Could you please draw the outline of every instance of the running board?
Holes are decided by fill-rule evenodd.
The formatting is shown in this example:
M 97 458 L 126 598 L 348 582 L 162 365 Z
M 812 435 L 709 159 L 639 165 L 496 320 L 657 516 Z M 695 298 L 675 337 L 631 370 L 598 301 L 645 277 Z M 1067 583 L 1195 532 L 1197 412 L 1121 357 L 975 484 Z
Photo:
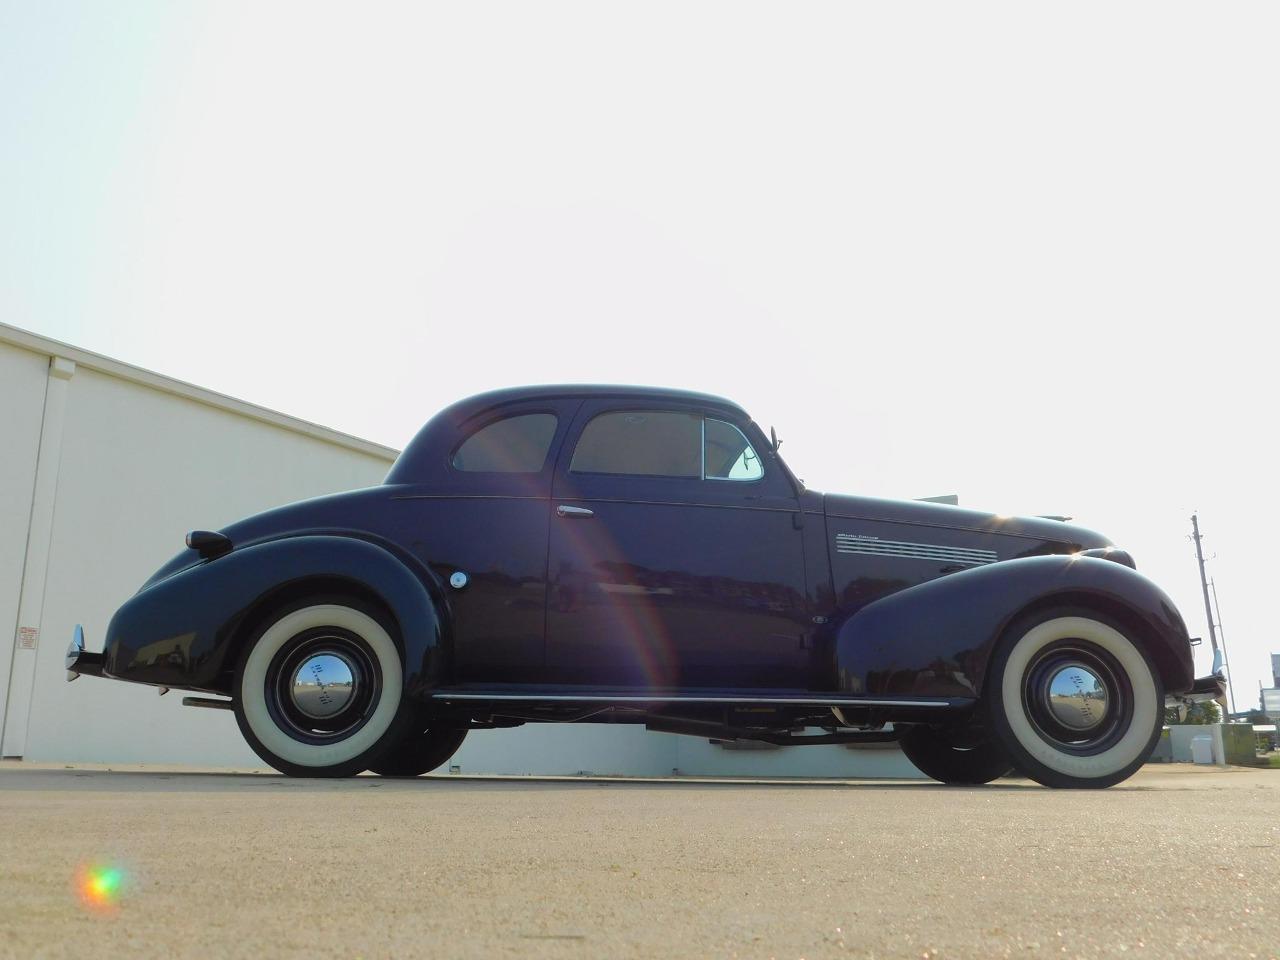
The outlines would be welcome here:
M 662 694 L 640 695 L 616 694 L 514 693 L 506 691 L 458 691 L 445 689 L 430 694 L 432 699 L 448 701 L 598 703 L 619 704 L 760 704 L 849 708 L 856 707 L 905 707 L 948 708 L 971 702 L 941 699 L 887 699 L 829 696 L 778 696 L 668 695 Z
M 234 702 L 231 700 L 226 700 L 189 696 L 182 698 L 181 702 L 183 706 L 195 707 L 226 710 L 234 710 Z

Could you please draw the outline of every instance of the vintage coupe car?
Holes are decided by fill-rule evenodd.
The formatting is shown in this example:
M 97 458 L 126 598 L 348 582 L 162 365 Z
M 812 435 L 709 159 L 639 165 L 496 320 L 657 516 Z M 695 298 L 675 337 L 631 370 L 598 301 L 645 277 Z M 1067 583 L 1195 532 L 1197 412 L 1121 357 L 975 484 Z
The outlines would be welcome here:
M 1195 681 L 1188 633 L 1173 603 L 1103 536 L 1056 519 L 1003 517 L 932 503 L 822 494 L 803 487 L 747 412 L 729 401 L 700 393 L 627 387 L 567 386 L 503 390 L 458 402 L 431 419 L 397 460 L 383 485 L 274 509 L 215 532 L 200 531 L 113 616 L 102 653 L 87 652 L 79 628 L 67 657 L 68 678 L 88 674 L 221 696 L 183 701 L 233 710 L 244 737 L 263 760 L 288 775 L 418 775 L 444 764 L 470 731 L 539 722 L 641 723 L 658 731 L 789 745 L 894 740 L 926 775 L 948 783 L 984 783 L 1015 770 L 1052 787 L 1103 787 L 1128 778 L 1148 756 L 1160 732 L 1167 696 L 1188 700 L 1221 696 L 1220 676 Z

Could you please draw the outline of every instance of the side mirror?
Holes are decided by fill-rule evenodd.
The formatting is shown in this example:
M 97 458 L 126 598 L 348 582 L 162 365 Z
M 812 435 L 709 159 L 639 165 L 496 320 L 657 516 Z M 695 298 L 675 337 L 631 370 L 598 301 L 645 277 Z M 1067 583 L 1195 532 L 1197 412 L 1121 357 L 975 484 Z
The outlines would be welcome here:
M 777 438 L 776 429 L 771 426 L 770 435 L 773 451 L 776 453 L 779 449 L 781 445 L 781 441 Z

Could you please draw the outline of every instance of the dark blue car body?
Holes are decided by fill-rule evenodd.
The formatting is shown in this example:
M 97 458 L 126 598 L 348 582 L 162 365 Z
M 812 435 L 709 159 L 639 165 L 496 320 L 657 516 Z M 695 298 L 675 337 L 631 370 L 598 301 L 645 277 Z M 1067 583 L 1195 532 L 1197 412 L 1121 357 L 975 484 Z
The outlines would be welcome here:
M 410 443 L 380 486 L 284 506 L 233 524 L 171 560 L 119 609 L 109 628 L 100 673 L 123 680 L 233 697 L 236 662 L 244 641 L 282 604 L 315 593 L 362 597 L 388 611 L 403 651 L 405 695 L 477 725 L 592 717 L 608 706 L 611 720 L 694 733 L 732 733 L 791 742 L 800 729 L 829 724 L 833 708 L 850 724 L 917 723 L 967 715 L 982 697 L 993 650 L 1010 623 L 1043 606 L 1070 604 L 1100 611 L 1134 637 L 1158 670 L 1165 693 L 1185 692 L 1194 684 L 1189 639 L 1175 605 L 1103 536 L 1056 519 L 1003 517 L 942 504 L 823 494 L 803 488 L 744 409 L 714 396 L 670 390 L 572 385 L 505 390 L 473 397 L 436 414 Z M 577 440 L 596 416 L 679 412 L 738 429 L 760 464 L 750 482 L 571 470 Z M 515 472 L 458 469 L 459 446 L 490 423 L 531 414 L 546 414 L 550 439 L 540 469 Z

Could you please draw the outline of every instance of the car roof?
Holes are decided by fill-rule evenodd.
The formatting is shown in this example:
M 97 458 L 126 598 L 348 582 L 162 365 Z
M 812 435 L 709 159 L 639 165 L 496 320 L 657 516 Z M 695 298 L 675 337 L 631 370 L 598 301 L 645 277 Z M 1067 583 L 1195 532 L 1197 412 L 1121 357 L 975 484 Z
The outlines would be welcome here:
M 741 407 L 726 399 L 705 393 L 670 388 L 595 384 L 568 384 L 513 387 L 482 393 L 454 403 L 431 418 L 403 451 L 386 478 L 387 483 L 430 481 L 440 475 L 448 458 L 461 440 L 468 424 L 496 409 L 513 403 L 593 400 L 650 401 L 680 403 L 721 412 L 731 419 L 747 422 L 750 418 Z
M 703 406 L 716 406 L 746 417 L 746 412 L 737 404 L 725 398 L 706 393 L 672 388 L 623 385 L 580 384 L 562 384 L 558 385 L 536 385 L 505 388 L 478 394 L 451 405 L 450 411 L 465 418 L 493 407 L 510 403 L 533 400 L 572 399 L 649 399 L 661 401 L 686 403 Z

